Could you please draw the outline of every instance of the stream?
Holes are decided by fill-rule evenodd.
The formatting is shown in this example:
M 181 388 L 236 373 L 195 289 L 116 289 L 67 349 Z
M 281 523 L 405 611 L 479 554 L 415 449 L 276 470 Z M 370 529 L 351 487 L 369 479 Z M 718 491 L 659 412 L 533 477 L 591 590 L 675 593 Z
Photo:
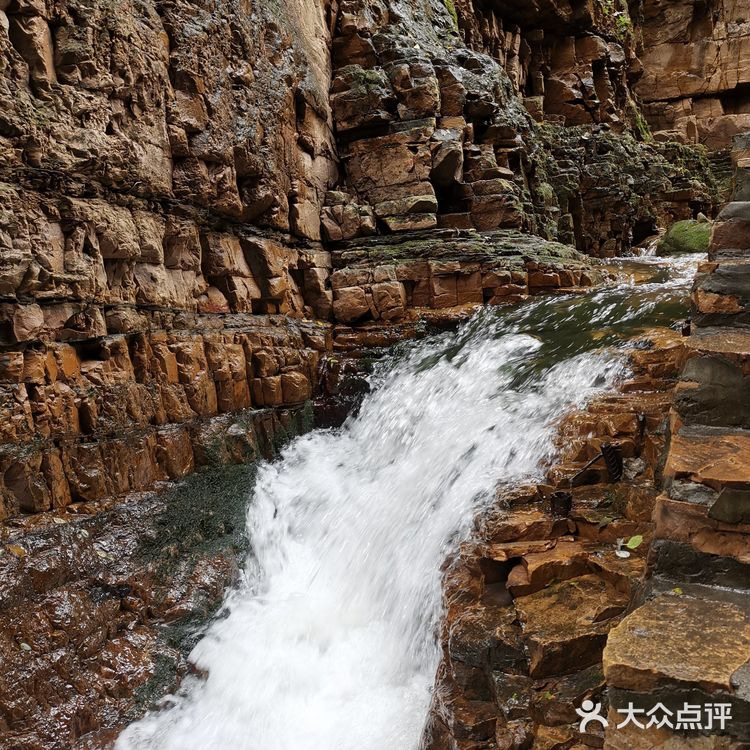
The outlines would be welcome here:
M 358 412 L 337 429 L 315 431 L 293 441 L 276 461 L 262 464 L 248 508 L 247 528 L 251 549 L 241 584 L 227 595 L 223 617 L 212 623 L 190 657 L 204 677 L 190 677 L 162 708 L 127 728 L 116 743 L 119 750 L 417 750 L 440 657 L 437 638 L 442 612 L 442 563 L 471 532 L 476 516 L 492 503 L 497 486 L 541 479 L 554 453 L 555 426 L 566 412 L 615 387 L 628 371 L 623 343 L 645 327 L 678 323 L 686 316 L 687 296 L 698 257 L 665 259 L 651 257 L 617 261 L 621 281 L 583 295 L 544 296 L 515 307 L 483 308 L 458 329 L 400 345 L 374 368 L 369 392 Z

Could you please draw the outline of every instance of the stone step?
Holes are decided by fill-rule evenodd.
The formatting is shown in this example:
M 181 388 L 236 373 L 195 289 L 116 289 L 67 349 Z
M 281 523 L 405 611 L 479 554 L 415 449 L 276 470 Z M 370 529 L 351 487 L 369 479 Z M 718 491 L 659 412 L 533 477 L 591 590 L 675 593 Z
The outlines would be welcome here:
M 750 575 L 750 523 L 732 523 L 721 519 L 748 518 L 740 513 L 747 513 L 749 495 L 746 491 L 729 488 L 718 492 L 710 489 L 694 490 L 695 486 L 685 483 L 681 486 L 673 486 L 671 493 L 690 500 L 678 499 L 663 495 L 658 499 L 654 513 L 656 524 L 654 539 L 660 541 L 665 540 L 687 546 L 702 554 L 734 560 L 744 565 L 744 573 L 737 575 Z
M 732 717 L 722 729 L 714 718 L 713 734 L 727 735 L 743 742 L 750 740 L 750 606 L 746 596 L 736 596 L 734 601 L 688 596 L 678 589 L 652 599 L 623 619 L 610 633 L 603 657 L 603 665 L 613 719 L 622 720 L 615 712 L 631 704 L 641 712 L 641 718 L 660 703 L 672 713 L 672 723 L 686 703 L 701 706 L 728 704 Z M 612 738 L 610 747 L 620 747 L 616 740 L 618 730 L 612 728 L 607 736 Z M 676 739 L 674 747 L 693 747 Z M 694 747 L 715 747 L 705 743 Z M 742 747 L 727 743 L 726 747 Z M 704 713 L 703 722 L 709 719 Z
M 750 431 L 738 429 L 728 429 L 712 427 L 681 425 L 673 425 L 673 432 L 668 456 L 663 475 L 668 488 L 672 482 L 681 480 L 700 484 L 717 492 L 727 487 L 750 486 Z
M 718 258 L 701 265 L 695 280 L 691 297 L 693 320 L 698 328 L 726 326 L 747 326 L 750 322 L 750 258 L 744 256 L 738 258 L 731 255 L 740 252 L 735 250 L 727 250 Z M 732 256 L 725 260 L 727 252 Z
M 588 575 L 553 584 L 533 594 L 519 598 L 515 602 L 529 656 L 529 676 L 535 678 L 569 674 L 598 663 L 609 631 L 626 609 L 629 597 L 596 575 Z
M 636 556 L 621 558 L 616 555 L 616 540 L 605 545 L 581 541 L 571 536 L 541 541 L 490 545 L 487 549 L 483 563 L 491 561 L 497 565 L 508 563 L 508 573 L 505 585 L 512 596 L 517 599 L 540 591 L 551 584 L 590 574 L 599 575 L 621 591 L 630 592 L 630 582 L 637 579 L 644 573 L 645 560 Z M 643 531 L 650 534 L 651 527 L 644 524 Z
M 673 580 L 737 588 L 750 588 L 750 430 L 683 424 L 676 415 L 673 419 L 673 431 L 663 474 L 665 492 L 657 499 L 653 517 L 655 523 L 652 574 Z M 705 409 L 718 408 L 721 414 L 731 416 L 734 410 L 741 410 L 741 399 L 735 400 L 730 388 L 710 390 L 708 385 L 695 385 L 690 392 L 688 384 L 676 391 L 680 406 L 702 404 Z M 714 338 L 703 342 L 707 352 L 727 346 L 727 339 L 718 333 Z M 701 393 L 713 394 L 713 399 L 694 396 Z
M 691 351 L 703 355 L 720 354 L 734 356 L 750 356 L 750 329 L 735 329 L 731 327 L 707 327 L 700 328 L 692 335 L 683 340 L 688 350 L 688 357 Z
M 750 246 L 750 201 L 736 201 L 727 204 L 717 217 L 711 233 L 711 244 L 707 255 L 711 261 L 716 257 L 716 253 L 723 250 L 747 250 Z
M 737 592 L 744 591 L 746 596 L 750 597 L 750 566 L 735 558 L 726 556 L 729 551 L 728 545 L 716 550 L 722 554 L 714 554 L 703 552 L 687 542 L 668 539 L 656 539 L 649 552 L 649 566 L 652 577 L 647 583 L 648 591 L 656 593 L 663 593 L 678 588 L 686 592 L 695 591 L 696 596 L 708 595 L 715 598 L 722 598 L 725 591 L 728 597 L 736 596 Z
M 683 421 L 690 424 L 750 428 L 750 330 L 727 328 L 699 329 L 691 336 L 685 338 L 686 360 L 681 380 L 675 390 L 675 408 Z

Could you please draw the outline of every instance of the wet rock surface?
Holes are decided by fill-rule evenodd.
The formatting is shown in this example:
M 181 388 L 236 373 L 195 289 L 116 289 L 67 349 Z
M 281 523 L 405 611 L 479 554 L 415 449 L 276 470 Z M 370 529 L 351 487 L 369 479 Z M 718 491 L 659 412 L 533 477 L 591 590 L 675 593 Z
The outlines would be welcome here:
M 475 542 L 467 543 L 446 574 L 446 615 L 444 659 L 438 676 L 427 736 L 428 748 L 603 747 L 605 734 L 590 727 L 582 733 L 576 711 L 586 699 L 608 706 L 603 652 L 610 636 L 639 596 L 647 564 L 648 543 L 654 533 L 652 514 L 659 493 L 661 464 L 672 392 L 684 355 L 683 339 L 671 330 L 652 331 L 632 353 L 633 378 L 622 385 L 622 393 L 598 398 L 584 411 L 568 416 L 561 427 L 561 462 L 549 469 L 549 484 L 521 489 L 498 496 L 498 505 L 487 518 L 479 519 Z M 602 463 L 580 472 L 605 441 L 615 444 L 625 460 L 626 480 L 612 484 Z M 553 515 L 550 498 L 553 491 L 569 492 L 572 497 L 570 512 Z M 634 540 L 633 548 L 619 555 L 627 540 Z M 457 649 L 456 630 L 463 635 Z
M 252 462 L 237 466 L 207 469 L 157 493 L 131 495 L 124 499 L 80 503 L 8 522 L 0 533 L 0 608 L 3 673 L 0 683 L 0 704 L 3 720 L 0 744 L 3 748 L 109 748 L 120 729 L 173 690 L 191 669 L 186 658 L 211 619 L 218 613 L 226 589 L 237 582 L 247 547 L 244 513 L 254 478 Z M 302 413 L 279 420 L 269 415 L 257 457 L 270 457 L 290 436 L 307 428 Z
M 7 516 L 147 489 L 163 479 L 180 477 L 205 461 L 190 445 L 206 445 L 249 408 L 288 407 L 307 401 L 316 391 L 319 356 L 335 346 L 325 325 L 366 327 L 358 345 L 380 345 L 411 333 L 416 310 L 521 300 L 529 292 L 590 285 L 597 277 L 567 245 L 584 254 L 609 257 L 668 223 L 712 208 L 714 184 L 704 155 L 684 147 L 644 145 L 623 115 L 631 100 L 623 65 L 633 63 L 632 45 L 614 43 L 615 22 L 596 6 L 581 17 L 583 36 L 575 42 L 576 58 L 595 68 L 606 58 L 613 95 L 606 102 L 608 117 L 551 119 L 538 127 L 524 105 L 523 82 L 535 76 L 519 32 L 492 31 L 501 45 L 482 42 L 460 3 L 455 20 L 443 2 L 420 0 L 407 8 L 380 2 L 298 2 L 291 4 L 231 4 L 218 8 L 152 4 L 142 13 L 123 7 L 111 21 L 103 7 L 87 13 L 76 5 L 11 3 L 2 13 L 4 126 L 0 130 L 0 310 L 1 516 Z M 347 330 L 337 331 L 336 348 L 353 347 Z M 561 13 L 544 11 L 544 24 L 557 24 Z
M 216 502 L 215 488 L 198 477 L 191 498 L 149 493 L 207 466 L 251 463 L 311 424 L 310 402 L 318 400 L 318 425 L 337 425 L 359 401 L 367 352 L 456 323 L 484 304 L 510 304 L 535 294 L 590 288 L 608 275 L 596 261 L 628 251 L 674 221 L 712 213 L 718 186 L 705 153 L 685 145 L 700 141 L 718 149 L 744 121 L 745 9 L 646 2 L 638 13 L 619 2 L 475 3 L 471 0 L 321 0 L 148 3 L 112 9 L 100 3 L 0 1 L 0 558 L 1 744 L 10 748 L 105 747 L 120 726 L 171 687 L 187 668 L 183 655 L 237 573 L 239 510 Z M 467 747 L 573 747 L 602 741 L 573 732 L 570 704 L 601 693 L 600 653 L 608 630 L 620 620 L 644 565 L 641 553 L 625 561 L 611 551 L 618 538 L 649 534 L 654 478 L 665 437 L 660 421 L 677 345 L 666 355 L 642 353 L 637 408 L 628 393 L 600 403 L 566 427 L 572 448 L 549 481 L 560 484 L 594 455 L 603 440 L 616 441 L 635 473 L 624 494 L 602 492 L 603 469 L 590 468 L 566 519 L 550 519 L 532 490 L 508 503 L 512 512 L 488 531 L 479 560 L 451 595 L 473 601 L 445 659 L 437 726 Z M 695 321 L 722 329 L 688 344 L 691 376 L 678 386 L 678 412 L 686 427 L 747 427 L 745 411 L 720 407 L 724 394 L 746 387 L 745 348 L 725 326 L 744 323 L 747 298 L 742 261 L 750 187 L 740 169 L 735 200 L 716 221 L 710 258 L 695 285 Z M 678 556 L 685 571 L 723 549 L 715 580 L 740 579 L 748 512 L 744 486 L 724 486 L 712 460 L 697 468 L 680 464 L 676 452 L 669 466 L 684 494 L 659 501 L 657 567 Z M 699 92 L 673 65 L 698 38 L 714 53 L 700 60 L 709 88 Z M 238 501 L 248 488 L 229 468 L 216 486 Z M 562 599 L 581 612 L 574 628 L 547 616 Z M 651 140 L 633 92 L 637 85 L 656 136 Z M 670 92 L 665 100 L 651 97 L 653 80 Z M 691 436 L 674 420 L 675 445 Z M 744 145 L 734 156 L 739 166 L 748 159 Z
M 732 718 L 726 725 L 702 734 L 726 737 L 694 737 L 664 733 L 654 740 L 654 746 L 744 747 L 750 739 L 748 684 L 750 650 L 747 645 L 750 544 L 748 521 L 747 431 L 742 397 L 746 352 L 741 276 L 727 275 L 709 303 L 705 292 L 714 273 L 721 279 L 721 259 L 729 255 L 741 267 L 749 245 L 742 233 L 742 212 L 731 202 L 712 233 L 709 260 L 695 279 L 693 299 L 694 324 L 686 345 L 686 360 L 671 409 L 668 449 L 663 475 L 663 491 L 656 503 L 654 514 L 655 527 L 648 574 L 638 606 L 611 634 L 603 657 L 612 706 L 655 704 L 726 704 Z M 738 191 L 746 178 L 737 155 L 745 152 L 745 137 L 735 140 Z M 605 747 L 623 746 L 614 732 Z M 729 297 L 737 301 L 733 307 L 725 304 Z
M 707 601 L 675 595 L 652 600 L 639 609 L 637 615 L 612 631 L 608 640 L 604 671 L 608 684 L 618 689 L 639 692 L 649 692 L 659 688 L 668 689 L 669 684 L 680 684 L 698 688 L 706 692 L 721 691 L 728 692 L 740 687 L 734 674 L 746 664 L 750 634 L 750 622 L 745 611 L 733 604 Z M 662 658 L 665 650 L 678 657 L 668 663 Z M 640 663 L 640 672 L 635 671 L 631 665 L 636 661 Z

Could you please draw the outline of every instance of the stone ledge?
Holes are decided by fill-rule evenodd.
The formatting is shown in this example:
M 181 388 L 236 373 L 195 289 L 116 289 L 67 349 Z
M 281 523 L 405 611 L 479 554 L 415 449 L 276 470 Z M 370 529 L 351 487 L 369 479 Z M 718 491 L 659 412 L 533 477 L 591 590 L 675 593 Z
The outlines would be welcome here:
M 654 520 L 656 524 L 655 539 L 662 540 L 666 539 L 690 545 L 698 551 L 707 554 L 733 558 L 745 564 L 750 564 L 750 524 L 729 524 L 710 517 L 717 500 L 712 500 L 712 506 L 675 500 L 663 494 L 657 501 L 654 513 Z
M 668 456 L 664 471 L 665 480 L 686 479 L 706 485 L 717 491 L 728 485 L 735 486 L 743 484 L 750 484 L 750 431 L 715 428 L 683 426 L 674 431 Z
M 652 577 L 649 581 L 650 590 L 662 594 L 664 589 L 670 589 L 679 583 L 689 595 L 694 591 L 696 596 L 710 594 L 716 598 L 720 598 L 720 592 L 707 587 L 721 587 L 729 597 L 736 597 L 736 592 L 745 591 L 750 595 L 750 566 L 731 557 L 702 552 L 687 542 L 661 538 L 655 540 L 650 551 L 650 568 Z
M 737 673 L 750 662 L 750 616 L 746 600 L 738 604 L 675 595 L 662 596 L 648 602 L 627 617 L 611 631 L 603 658 L 605 677 L 610 688 L 639 692 L 650 692 L 672 686 L 687 688 L 695 687 L 710 693 L 723 692 L 750 698 L 744 691 L 750 690 L 749 673 L 739 683 Z
M 750 356 L 750 330 L 740 330 L 733 328 L 714 328 L 708 327 L 699 329 L 690 336 L 686 337 L 683 343 L 689 351 L 699 354 L 728 354 L 733 358 Z
M 16 449 L 0 452 L 0 520 L 22 513 L 34 513 L 63 508 L 77 502 L 94 502 L 149 490 L 162 482 L 183 478 L 201 466 L 240 463 L 270 455 L 278 437 L 296 434 L 309 428 L 310 417 L 302 407 L 295 409 L 251 409 L 175 424 L 120 431 L 116 437 L 97 437 L 59 442 L 41 441 Z

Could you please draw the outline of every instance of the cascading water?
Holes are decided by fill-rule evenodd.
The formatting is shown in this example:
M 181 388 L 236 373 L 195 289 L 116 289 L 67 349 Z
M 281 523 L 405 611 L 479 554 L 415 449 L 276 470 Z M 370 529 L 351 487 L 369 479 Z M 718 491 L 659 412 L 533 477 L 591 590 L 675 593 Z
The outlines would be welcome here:
M 252 551 L 242 585 L 228 596 L 226 617 L 214 623 L 191 657 L 208 677 L 190 679 L 168 707 L 129 727 L 118 739 L 117 750 L 415 750 L 419 745 L 439 656 L 436 637 L 441 614 L 441 564 L 470 529 L 477 512 L 491 502 L 498 481 L 505 484 L 538 477 L 552 452 L 555 423 L 565 411 L 612 385 L 624 370 L 624 358 L 610 346 L 645 323 L 670 323 L 681 309 L 675 298 L 683 295 L 695 263 L 675 260 L 672 283 L 617 286 L 588 295 L 540 299 L 514 309 L 484 309 L 456 332 L 444 333 L 404 347 L 376 370 L 370 395 L 340 430 L 314 432 L 291 443 L 278 461 L 262 465 L 247 516 Z

